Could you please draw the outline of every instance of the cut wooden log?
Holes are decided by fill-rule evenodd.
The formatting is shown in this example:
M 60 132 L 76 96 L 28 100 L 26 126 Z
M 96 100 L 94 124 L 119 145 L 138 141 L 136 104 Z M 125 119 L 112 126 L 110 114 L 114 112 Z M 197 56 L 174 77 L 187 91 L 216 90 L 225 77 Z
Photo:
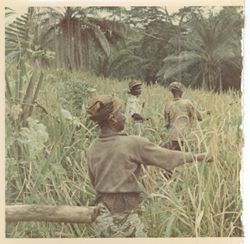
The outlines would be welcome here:
M 11 205 L 5 207 L 5 215 L 6 222 L 29 221 L 42 221 L 51 222 L 74 223 L 89 223 L 93 222 L 98 214 L 98 207 L 91 207 L 69 206 L 60 206 L 38 205 Z

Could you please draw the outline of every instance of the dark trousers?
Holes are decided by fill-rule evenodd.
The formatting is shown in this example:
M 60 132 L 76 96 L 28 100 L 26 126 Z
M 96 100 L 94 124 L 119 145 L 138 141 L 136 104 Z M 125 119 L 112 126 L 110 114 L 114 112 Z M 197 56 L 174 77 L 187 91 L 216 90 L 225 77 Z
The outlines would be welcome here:
M 170 143 L 164 146 L 166 148 L 172 150 L 182 151 L 182 150 L 184 143 L 183 141 L 172 140 Z M 172 178 L 173 172 L 172 170 L 164 170 L 163 173 L 164 177 L 168 180 Z

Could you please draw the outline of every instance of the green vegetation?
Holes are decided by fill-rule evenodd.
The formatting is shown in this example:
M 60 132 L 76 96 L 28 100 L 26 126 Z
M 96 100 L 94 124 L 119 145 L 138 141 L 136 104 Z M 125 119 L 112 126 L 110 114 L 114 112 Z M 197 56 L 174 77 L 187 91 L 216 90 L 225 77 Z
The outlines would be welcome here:
M 6 121 L 6 204 L 17 203 L 84 205 L 92 205 L 94 198 L 94 191 L 89 181 L 87 170 L 85 152 L 90 143 L 97 135 L 97 129 L 86 117 L 84 113 L 80 113 L 77 104 L 86 103 L 87 98 L 80 93 L 71 95 L 80 82 L 83 87 L 96 87 L 100 94 L 113 92 L 119 96 L 125 98 L 127 86 L 127 82 L 101 78 L 85 73 L 71 73 L 63 71 L 48 71 L 44 74 L 44 84 L 37 101 L 40 106 L 35 106 L 32 117 L 29 121 L 29 126 L 20 128 L 15 125 L 20 116 L 20 111 L 10 107 L 6 107 L 7 116 Z M 242 135 L 239 127 L 241 122 L 240 97 L 236 91 L 229 91 L 220 95 L 209 91 L 187 89 L 185 96 L 199 104 L 199 109 L 208 109 L 212 111 L 212 115 L 205 118 L 195 133 L 200 138 L 190 144 L 191 148 L 195 142 L 196 151 L 209 148 L 215 156 L 215 162 L 210 165 L 203 163 L 191 165 L 184 168 L 176 169 L 172 180 L 167 182 L 162 175 L 160 170 L 152 167 L 146 174 L 146 188 L 149 193 L 146 197 L 146 207 L 144 220 L 150 236 L 154 237 L 161 236 L 186 237 L 203 236 L 242 236 L 242 228 L 240 218 L 242 209 L 240 191 L 240 180 Z M 163 111 L 165 103 L 171 99 L 171 94 L 165 89 L 158 85 L 144 86 L 143 98 L 146 102 L 145 116 L 153 118 L 144 125 L 143 134 L 152 141 L 161 145 L 168 141 L 167 133 L 163 125 Z M 88 237 L 92 235 L 91 227 L 82 225 L 33 223 L 7 224 L 7 237 Z M 85 126 L 80 129 L 66 116 L 62 112 L 62 108 L 70 112 L 73 116 L 78 115 L 79 120 Z M 64 86 L 67 81 L 73 82 L 71 87 Z M 133 131 L 132 127 L 127 131 Z
M 29 8 L 28 13 L 17 19 L 6 28 L 6 134 L 5 138 L 6 148 L 5 178 L 6 182 L 6 205 L 17 203 L 29 204 L 78 205 L 89 206 L 93 204 L 95 194 L 88 177 L 86 161 L 86 151 L 91 142 L 97 137 L 97 128 L 87 117 L 81 105 L 88 103 L 87 88 L 96 88 L 99 94 L 116 94 L 125 101 L 128 81 L 132 78 L 141 79 L 144 83 L 142 98 L 146 102 L 144 110 L 145 116 L 150 118 L 143 127 L 142 135 L 161 146 L 168 142 L 168 133 L 164 127 L 163 110 L 166 103 L 171 99 L 171 94 L 163 87 L 177 78 L 187 86 L 184 96 L 193 101 L 200 110 L 211 110 L 211 116 L 207 115 L 192 133 L 195 139 L 187 144 L 189 149 L 197 152 L 209 149 L 216 159 L 211 165 L 203 163 L 190 165 L 175 170 L 173 178 L 166 182 L 161 170 L 151 167 L 145 174 L 145 204 L 144 221 L 149 237 L 230 237 L 243 235 L 241 220 L 242 202 L 240 191 L 241 152 L 242 148 L 241 115 L 240 75 L 242 66 L 240 52 L 241 28 L 243 22 L 241 8 L 233 7 L 226 7 L 216 14 L 204 15 L 205 8 L 184 8 L 170 16 L 166 8 L 142 7 L 128 9 L 118 8 L 95 8 Z M 6 236 L 11 238 L 38 237 L 93 237 L 93 231 L 90 225 L 70 224 L 33 223 L 12 223 L 6 225 Z M 11 9 L 6 9 L 6 18 L 14 13 Z M 136 129 L 129 125 L 126 132 L 133 133 Z M 105 19 L 100 13 L 105 13 Z
M 168 84 L 175 79 L 179 79 L 188 86 L 208 88 L 221 91 L 232 87 L 240 89 L 242 63 L 241 48 L 243 21 L 243 7 L 223 7 L 219 12 L 213 11 L 214 7 L 185 7 L 170 15 L 166 7 L 140 7 L 122 8 L 92 7 L 38 8 L 30 7 L 25 15 L 18 18 L 11 24 L 6 27 L 6 54 L 9 60 L 19 63 L 20 59 L 33 58 L 38 57 L 44 67 L 52 67 L 70 70 L 83 70 L 107 77 L 117 78 L 121 80 L 125 78 L 137 78 L 149 83 L 157 83 Z M 12 14 L 11 9 L 6 9 L 6 17 Z

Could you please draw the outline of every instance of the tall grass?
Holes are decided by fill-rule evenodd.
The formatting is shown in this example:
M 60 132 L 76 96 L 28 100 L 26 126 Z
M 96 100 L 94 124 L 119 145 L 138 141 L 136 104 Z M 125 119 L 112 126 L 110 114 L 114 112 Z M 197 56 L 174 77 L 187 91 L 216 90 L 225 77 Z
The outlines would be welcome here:
M 194 102 L 200 110 L 211 110 L 211 116 L 206 115 L 203 120 L 192 133 L 194 140 L 188 142 L 188 149 L 194 151 L 203 151 L 208 150 L 216 157 L 212 164 L 198 163 L 178 168 L 174 171 L 174 175 L 170 181 L 165 180 L 160 169 L 152 167 L 145 173 L 145 185 L 147 192 L 145 200 L 145 211 L 143 215 L 144 223 L 150 237 L 227 237 L 243 235 L 241 220 L 242 202 L 240 192 L 241 153 L 243 141 L 240 128 L 241 120 L 241 111 L 240 94 L 234 91 L 230 91 L 220 94 L 202 90 L 196 90 L 186 89 L 184 96 Z M 86 150 L 98 132 L 96 127 L 81 111 L 82 103 L 87 104 L 87 89 L 94 86 L 100 94 L 109 94 L 114 93 L 125 100 L 127 89 L 127 81 L 112 80 L 93 76 L 87 73 L 69 73 L 62 70 L 57 71 L 49 70 L 44 73 L 44 81 L 37 102 L 39 106 L 34 107 L 32 119 L 38 121 L 32 126 L 45 125 L 49 140 L 42 141 L 40 150 L 33 150 L 32 141 L 23 140 L 19 128 L 13 121 L 9 112 L 11 104 L 7 104 L 6 109 L 8 115 L 6 121 L 6 204 L 21 203 L 83 205 L 89 205 L 93 204 L 95 193 L 90 183 L 87 172 L 86 155 Z M 164 127 L 163 112 L 165 104 L 171 99 L 171 94 L 160 85 L 143 86 L 142 98 L 146 102 L 144 112 L 146 117 L 151 117 L 142 127 L 142 135 L 146 137 L 155 143 L 162 145 L 168 142 L 168 133 Z M 39 223 L 20 223 L 6 224 L 6 236 L 18 238 L 27 237 L 93 237 L 92 225 Z M 77 116 L 83 126 L 79 127 L 63 116 L 61 108 L 68 110 L 73 116 Z M 130 125 L 126 128 L 129 133 L 137 131 Z

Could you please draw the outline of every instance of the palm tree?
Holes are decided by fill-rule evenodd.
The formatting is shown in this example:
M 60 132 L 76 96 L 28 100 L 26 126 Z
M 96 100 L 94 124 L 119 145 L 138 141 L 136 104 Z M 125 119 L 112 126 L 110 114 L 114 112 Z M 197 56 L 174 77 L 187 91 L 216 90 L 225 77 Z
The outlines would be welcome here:
M 136 69 L 140 64 L 139 71 L 131 69 L 131 75 L 144 80 L 148 83 L 154 83 L 157 79 L 156 75 L 162 64 L 163 58 L 172 53 L 173 49 L 171 45 L 169 45 L 169 41 L 173 35 L 176 31 L 176 26 L 171 23 L 170 20 L 169 15 L 166 14 L 166 9 L 159 7 L 131 7 L 131 10 L 127 11 L 125 21 L 130 25 L 134 32 L 131 36 L 134 41 L 134 43 L 138 43 L 137 47 L 129 50 L 132 51 L 133 55 L 131 54 L 136 65 Z
M 98 73 L 103 75 L 105 77 L 112 77 L 120 79 L 134 78 L 138 78 L 143 79 L 143 70 L 146 65 L 145 59 L 136 54 L 140 47 L 140 43 L 137 39 L 133 39 L 127 41 L 124 46 L 119 49 L 111 49 L 111 55 L 108 57 L 100 57 L 100 60 L 96 69 Z
M 184 43 L 185 51 L 183 51 L 178 55 L 173 55 L 167 56 L 164 60 L 164 64 L 162 68 L 157 74 L 165 80 L 173 78 L 181 71 L 186 71 L 191 69 L 193 76 L 193 84 L 196 84 L 201 81 L 202 87 L 212 89 L 218 89 L 221 91 L 223 87 L 222 75 L 225 68 L 233 67 L 240 70 L 242 66 L 241 62 L 240 43 L 241 37 L 234 34 L 234 30 L 238 30 L 242 27 L 242 23 L 236 15 L 234 16 L 223 13 L 216 16 L 211 14 L 207 19 L 200 14 L 194 14 L 193 19 L 188 26 L 189 32 Z
M 79 69 L 83 68 L 89 70 L 92 66 L 96 56 L 100 52 L 108 57 L 110 54 L 111 45 L 115 45 L 124 38 L 126 30 L 126 26 L 120 22 L 97 17 L 99 9 L 97 8 L 64 7 L 62 8 L 39 8 L 37 13 L 40 17 L 41 23 L 40 31 L 42 32 L 42 36 L 40 44 L 42 49 L 49 48 L 55 52 L 56 56 L 56 66 L 59 67 L 73 69 Z

